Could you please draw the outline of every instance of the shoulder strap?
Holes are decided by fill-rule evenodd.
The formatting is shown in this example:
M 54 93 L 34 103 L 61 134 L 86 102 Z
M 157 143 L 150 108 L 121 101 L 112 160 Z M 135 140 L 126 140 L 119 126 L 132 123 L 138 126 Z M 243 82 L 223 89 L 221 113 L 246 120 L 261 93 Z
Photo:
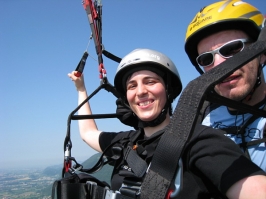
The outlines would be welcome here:
M 201 124 L 203 120 L 208 113 L 206 111 L 210 104 L 210 102 L 206 101 L 205 100 L 200 111 L 198 115 L 198 118 L 197 123 Z
M 177 170 L 179 160 L 183 153 L 185 144 L 190 138 L 195 128 L 196 122 L 197 124 L 198 114 L 205 100 L 209 98 L 223 101 L 221 96 L 214 96 L 217 98 L 213 98 L 212 93 L 215 85 L 220 82 L 241 67 L 259 55 L 265 52 L 266 48 L 266 28 L 263 28 L 259 37 L 258 41 L 249 46 L 242 51 L 201 76 L 190 82 L 182 93 L 170 123 L 167 128 L 165 133 L 162 136 L 159 142 L 156 150 L 149 170 L 145 177 L 142 185 L 141 196 L 142 199 L 165 198 L 170 185 L 173 180 Z M 237 107 L 265 115 L 265 112 L 260 110 L 256 110 L 252 107 L 237 103 L 232 100 L 226 100 Z
M 244 135 L 245 133 L 245 129 L 257 119 L 259 118 L 258 116 L 254 115 L 252 115 L 239 130 L 237 133 L 241 134 L 242 142 L 242 143 L 238 145 L 242 148 L 243 148 L 245 155 L 251 160 L 250 155 L 247 149 L 249 145 L 250 146 L 255 145 L 262 143 L 266 141 L 266 137 L 265 139 L 264 137 L 259 139 L 247 142 L 246 143 Z M 266 105 L 264 105 L 263 110 L 266 111 Z
M 252 115 L 245 123 L 242 127 L 241 125 L 241 129 L 239 130 L 241 134 L 243 134 L 245 130 L 245 128 L 251 124 L 257 119 L 260 117 L 256 115 Z M 264 104 L 263 110 L 266 111 L 266 104 Z
M 209 101 L 204 101 L 204 102 L 201 109 L 200 108 L 200 112 L 198 114 L 198 120 L 197 120 L 199 124 L 201 124 L 205 117 L 212 111 L 220 106 L 222 106 L 216 103 L 212 103 Z
M 142 130 L 140 128 L 135 134 L 134 136 L 130 138 L 130 144 L 126 146 L 127 147 L 123 149 L 124 151 L 124 158 L 127 162 L 129 166 L 132 170 L 134 173 L 136 177 L 143 177 L 148 167 L 148 166 L 145 160 L 142 159 L 137 153 L 135 149 L 133 149 L 133 145 L 140 135 Z

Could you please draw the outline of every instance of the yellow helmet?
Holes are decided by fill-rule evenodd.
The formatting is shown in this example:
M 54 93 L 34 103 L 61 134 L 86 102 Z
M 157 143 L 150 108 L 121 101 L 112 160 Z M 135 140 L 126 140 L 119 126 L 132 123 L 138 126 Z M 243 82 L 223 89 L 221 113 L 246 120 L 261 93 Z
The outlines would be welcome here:
M 196 62 L 196 58 L 198 55 L 197 48 L 198 42 L 207 36 L 223 30 L 237 29 L 243 31 L 250 36 L 249 37 L 255 41 L 257 39 L 261 29 L 264 18 L 262 14 L 258 9 L 251 5 L 247 3 L 240 0 L 224 0 L 212 4 L 201 9 L 196 15 L 192 21 L 189 25 L 187 29 L 185 41 L 185 50 L 188 55 L 190 60 L 197 70 L 202 74 L 203 72 Z

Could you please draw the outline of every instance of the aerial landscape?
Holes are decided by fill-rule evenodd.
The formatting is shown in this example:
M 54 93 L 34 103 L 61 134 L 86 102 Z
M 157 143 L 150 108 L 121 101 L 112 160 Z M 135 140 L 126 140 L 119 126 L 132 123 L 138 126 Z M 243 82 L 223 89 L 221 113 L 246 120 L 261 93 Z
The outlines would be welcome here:
M 27 169 L 20 169 L 0 170 L 0 199 L 48 199 L 52 198 L 51 196 L 53 184 L 56 180 L 61 179 L 62 165 L 54 165 L 48 167 L 44 169 L 35 168 Z M 101 180 L 103 180 L 109 183 L 111 172 L 111 166 L 107 165 L 98 172 L 92 175 Z M 100 156 L 99 154 L 95 154 L 87 160 L 82 163 L 84 168 L 91 168 L 97 161 Z

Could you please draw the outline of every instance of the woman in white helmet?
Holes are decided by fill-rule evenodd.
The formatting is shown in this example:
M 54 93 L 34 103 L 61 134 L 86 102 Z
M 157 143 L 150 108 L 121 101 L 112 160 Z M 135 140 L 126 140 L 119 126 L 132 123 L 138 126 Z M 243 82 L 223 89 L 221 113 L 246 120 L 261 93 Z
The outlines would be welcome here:
M 123 58 L 118 66 L 116 75 L 114 81 L 115 88 L 123 96 L 118 104 L 128 108 L 132 113 L 126 122 L 137 129 L 124 132 L 103 132 L 98 129 L 93 119 L 79 121 L 80 134 L 82 138 L 89 146 L 102 153 L 111 143 L 117 142 L 112 151 L 107 151 L 110 157 L 115 155 L 116 159 L 111 181 L 111 186 L 112 190 L 120 191 L 123 196 L 124 193 L 131 194 L 130 198 L 138 198 L 142 191 L 138 189 L 141 184 L 152 158 L 157 145 L 166 127 L 170 122 L 171 110 L 171 103 L 180 93 L 182 89 L 181 81 L 175 65 L 168 57 L 161 53 L 150 49 L 138 49 L 133 51 Z M 198 126 L 186 147 L 182 157 L 183 163 L 183 187 L 176 196 L 172 198 L 236 198 L 243 195 L 257 199 L 266 197 L 266 179 L 265 174 L 261 169 L 246 158 L 235 144 L 216 130 L 208 127 Z M 77 89 L 80 103 L 87 98 L 83 77 L 76 77 L 74 71 L 68 75 L 74 82 Z M 80 115 L 91 114 L 92 113 L 88 102 L 79 111 Z M 129 184 L 135 188 L 127 189 Z M 133 160 L 130 154 L 135 154 Z
M 125 96 L 121 99 L 127 103 L 135 114 L 133 115 L 138 122 L 140 127 L 144 128 L 145 134 L 148 136 L 159 130 L 164 128 L 170 122 L 170 117 L 169 108 L 171 111 L 171 102 L 178 96 L 182 89 L 181 81 L 175 65 L 168 57 L 159 52 L 147 49 L 137 49 L 123 58 L 118 67 L 114 82 L 116 89 Z M 95 142 L 94 138 L 98 139 L 101 132 L 98 129 L 94 120 L 80 120 L 79 122 L 80 132 L 82 139 L 97 151 L 102 151 L 99 143 Z M 79 103 L 80 103 L 87 98 L 87 94 L 84 82 L 83 76 L 79 78 L 75 76 L 75 70 L 72 73 L 67 75 L 75 82 L 79 97 Z M 79 111 L 79 115 L 86 114 L 92 114 L 89 103 L 86 103 Z M 127 97 L 124 95 L 127 90 Z M 142 91 L 138 85 L 141 85 Z

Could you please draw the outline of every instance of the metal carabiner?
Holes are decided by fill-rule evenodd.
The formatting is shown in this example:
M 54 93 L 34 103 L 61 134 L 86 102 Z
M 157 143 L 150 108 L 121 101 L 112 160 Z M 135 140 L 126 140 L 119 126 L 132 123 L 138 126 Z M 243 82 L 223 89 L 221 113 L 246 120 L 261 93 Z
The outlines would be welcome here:
M 183 176 L 183 166 L 182 161 L 180 158 L 179 160 L 178 167 L 179 165 L 178 169 L 175 179 L 175 189 L 168 193 L 167 197 L 166 198 L 166 199 L 170 199 L 176 197 L 180 191 L 183 185 L 182 183 L 183 181 L 182 182 Z

